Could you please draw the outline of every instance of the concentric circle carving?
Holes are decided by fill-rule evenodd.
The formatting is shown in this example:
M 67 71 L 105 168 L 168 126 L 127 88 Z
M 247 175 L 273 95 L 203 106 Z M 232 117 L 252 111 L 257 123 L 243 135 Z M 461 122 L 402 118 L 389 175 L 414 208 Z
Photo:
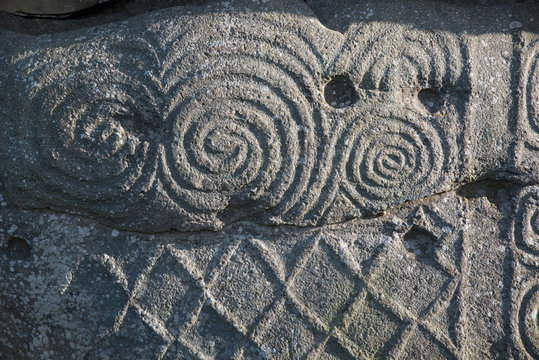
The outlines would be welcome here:
M 445 179 L 445 172 L 449 162 L 449 146 L 445 144 L 443 134 L 433 121 L 413 111 L 387 110 L 366 112 L 355 120 L 353 126 L 345 132 L 341 141 L 344 156 L 342 162 L 344 177 L 342 186 L 352 199 L 362 208 L 372 211 L 382 210 L 391 203 L 397 203 L 435 191 L 442 185 Z
M 394 24 L 390 27 L 382 23 L 371 25 L 364 35 L 367 39 L 352 69 L 353 76 L 360 81 L 362 87 L 387 91 L 406 88 L 416 89 L 425 88 L 442 89 L 456 87 L 464 80 L 466 55 L 463 47 L 458 37 L 445 33 L 429 32 L 411 28 L 407 26 Z
M 48 206 L 59 206 L 86 213 L 100 213 L 106 205 L 110 216 L 126 212 L 129 207 L 117 202 L 118 197 L 131 202 L 135 202 L 152 183 L 156 163 L 155 134 L 159 121 L 158 112 L 154 105 L 154 95 L 139 81 L 121 72 L 110 70 L 109 75 L 97 78 L 81 71 L 84 67 L 70 67 L 55 63 L 41 79 L 33 95 L 38 101 L 23 115 L 24 121 L 17 125 L 27 132 L 21 140 L 29 145 L 21 153 L 32 165 L 32 171 L 40 181 L 33 183 L 20 182 L 20 189 L 38 197 L 24 197 L 36 205 L 42 201 Z
M 224 27 L 219 31 L 223 36 L 194 37 L 186 36 L 173 45 L 183 49 L 196 48 L 196 52 L 184 52 L 184 56 L 164 65 L 167 69 L 165 80 L 172 97 L 167 115 L 167 129 L 170 135 L 164 144 L 165 158 L 163 164 L 166 191 L 176 205 L 188 211 L 200 211 L 219 212 L 231 205 L 240 205 L 245 208 L 267 209 L 274 214 L 282 215 L 291 209 L 305 192 L 309 184 L 311 173 L 316 162 L 320 121 L 316 109 L 321 97 L 315 79 L 321 68 L 309 44 L 300 38 L 294 38 L 293 44 L 276 34 L 248 34 L 249 28 L 238 27 L 231 35 Z M 252 38 L 248 47 L 242 45 L 244 36 Z

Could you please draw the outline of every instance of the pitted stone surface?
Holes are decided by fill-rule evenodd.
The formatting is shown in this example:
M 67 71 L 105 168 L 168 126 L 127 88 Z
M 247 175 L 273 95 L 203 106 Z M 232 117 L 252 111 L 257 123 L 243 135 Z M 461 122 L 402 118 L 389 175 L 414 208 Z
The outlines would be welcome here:
M 264 359 L 348 359 L 361 358 L 418 359 L 534 359 L 539 357 L 539 229 L 538 15 L 533 2 L 494 6 L 425 1 L 361 3 L 353 1 L 267 1 L 219 2 L 169 8 L 102 25 L 33 36 L 0 30 L 0 88 L 0 357 L 10 359 Z

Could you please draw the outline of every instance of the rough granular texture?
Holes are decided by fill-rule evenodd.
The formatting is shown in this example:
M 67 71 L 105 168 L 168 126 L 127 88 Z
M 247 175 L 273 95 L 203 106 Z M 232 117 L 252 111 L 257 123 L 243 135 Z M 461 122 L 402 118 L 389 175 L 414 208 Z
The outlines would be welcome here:
M 539 7 L 535 2 L 479 4 L 444 1 L 288 1 L 258 1 L 204 2 L 152 11 L 131 18 L 110 9 L 100 26 L 95 18 L 63 21 L 6 18 L 5 29 L 16 30 L 29 23 L 25 33 L 0 29 L 0 356 L 7 359 L 294 359 L 298 358 L 343 359 L 537 359 L 539 354 Z M 171 5 L 163 0 L 152 5 L 154 9 Z

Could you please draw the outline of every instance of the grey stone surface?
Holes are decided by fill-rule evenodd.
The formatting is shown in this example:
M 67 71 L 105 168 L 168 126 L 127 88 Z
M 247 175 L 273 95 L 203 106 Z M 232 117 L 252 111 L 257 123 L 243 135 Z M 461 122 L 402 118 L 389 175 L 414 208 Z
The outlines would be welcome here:
M 433 1 L 359 3 L 354 1 L 264 1 L 222 2 L 166 8 L 127 19 L 121 14 L 108 13 L 107 24 L 35 21 L 27 31 L 15 32 L 29 19 L 9 20 L 1 31 L 0 62 L 0 353 L 6 359 L 226 359 L 230 358 L 323 359 L 383 358 L 398 359 L 539 359 L 539 77 L 537 68 L 539 7 L 534 2 L 485 4 Z

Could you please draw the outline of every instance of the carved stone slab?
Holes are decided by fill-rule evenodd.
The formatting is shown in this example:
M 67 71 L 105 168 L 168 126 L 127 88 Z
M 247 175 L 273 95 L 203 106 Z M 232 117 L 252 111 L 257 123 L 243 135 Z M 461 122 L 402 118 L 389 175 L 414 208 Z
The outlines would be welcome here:
M 358 3 L 354 1 L 277 1 L 267 0 L 171 7 L 108 24 L 38 35 L 0 31 L 0 150 L 0 356 L 9 359 L 41 358 L 46 359 L 371 359 L 539 359 L 539 113 L 537 60 L 539 56 L 538 7 L 530 2 L 492 6 L 433 1 Z

